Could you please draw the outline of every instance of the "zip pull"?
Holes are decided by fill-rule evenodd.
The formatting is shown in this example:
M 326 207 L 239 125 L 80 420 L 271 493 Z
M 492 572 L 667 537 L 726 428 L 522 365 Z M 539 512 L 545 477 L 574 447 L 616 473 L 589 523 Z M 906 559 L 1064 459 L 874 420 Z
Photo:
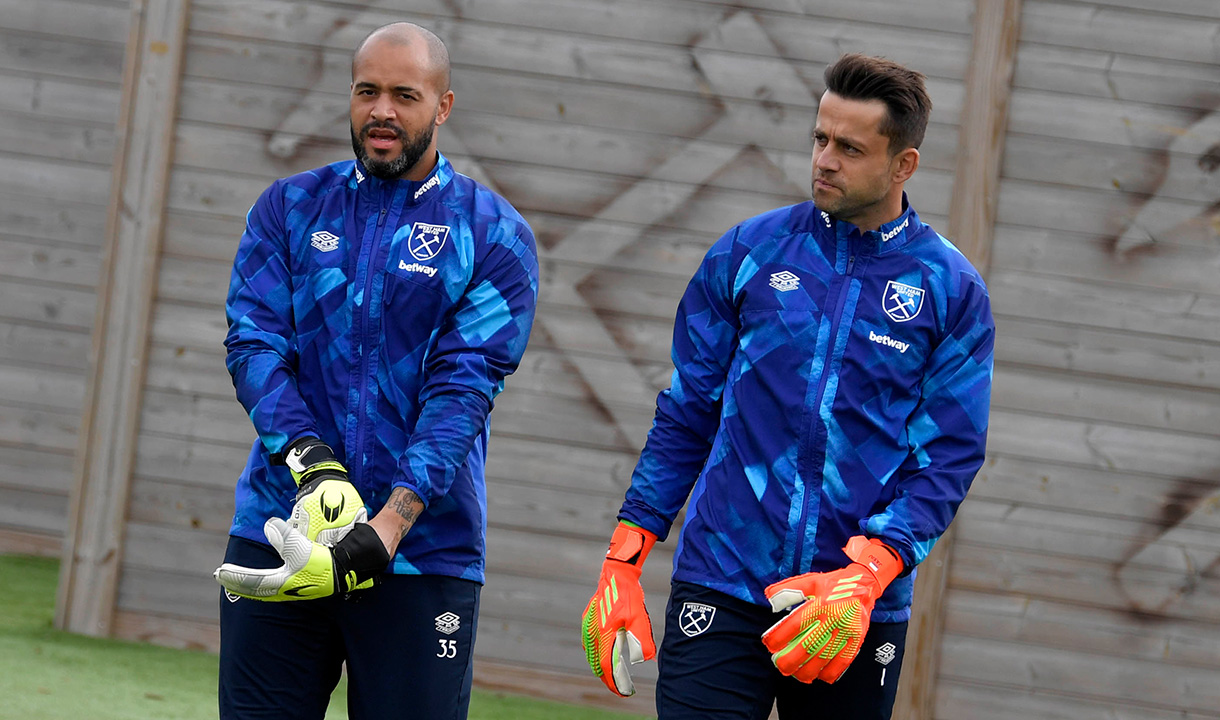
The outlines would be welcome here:
M 379 216 L 377 224 L 379 228 L 383 225 L 385 218 L 387 214 L 387 208 L 382 208 L 379 213 Z
M 851 275 L 854 267 L 855 256 L 850 254 L 847 266 L 846 273 L 847 275 Z

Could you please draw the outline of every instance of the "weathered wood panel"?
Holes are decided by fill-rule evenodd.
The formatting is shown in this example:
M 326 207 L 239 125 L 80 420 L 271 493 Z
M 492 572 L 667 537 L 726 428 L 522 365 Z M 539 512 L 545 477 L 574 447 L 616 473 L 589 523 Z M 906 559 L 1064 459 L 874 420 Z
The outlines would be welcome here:
M 1213 417 L 1220 297 L 1214 282 L 1219 234 L 1213 216 L 1220 189 L 1211 178 L 1208 148 L 1220 141 L 1220 77 L 1216 73 L 1220 7 L 1191 0 L 1152 3 L 1144 0 L 1026 0 L 1001 185 L 991 290 L 999 328 L 989 458 L 959 516 L 936 718 L 1216 718 L 1219 704 L 1211 681 L 1220 665 L 1214 645 L 1216 575 L 1220 529 L 1213 509 L 1220 492 L 1220 450 Z
M 0 4 L 0 186 L 0 444 L 0 507 L 4 507 L 0 550 L 59 549 L 66 524 L 68 481 L 82 401 L 104 223 L 119 97 L 119 85 L 128 18 L 126 3 L 62 0 L 34 3 L 4 0 Z
M 1041 647 L 952 636 L 946 638 L 944 673 L 956 679 L 990 684 L 1000 681 L 1017 686 L 1035 684 L 1057 693 L 1071 693 L 1117 703 L 1158 708 L 1173 708 L 1183 712 L 1208 713 L 1220 707 L 1220 684 L 1215 683 L 1214 671 L 1207 667 L 1176 666 L 1169 670 L 1162 662 L 1128 660 L 1102 655 L 1093 655 L 1065 648 L 1049 654 Z
M 116 590 L 121 581 L 127 503 L 139 416 L 156 257 L 159 252 L 166 180 L 170 163 L 172 132 L 189 0 L 162 0 L 133 5 L 124 65 L 123 96 L 105 238 L 105 255 L 100 271 L 95 333 L 79 443 L 78 471 L 71 498 L 56 607 L 55 627 L 105 637 L 112 633 Z
M 119 91 L 117 82 L 118 68 L 115 68 L 116 83 L 92 82 L 41 75 L 11 75 L 7 70 L 0 68 L 0 109 L 30 114 L 34 116 L 84 121 L 92 125 L 110 120 L 110 126 L 118 115 Z
M 1083 697 L 1076 692 L 1059 693 L 1044 691 L 1032 692 L 1026 688 L 959 680 L 946 676 L 941 682 L 935 717 L 947 720 L 974 720 L 981 717 L 996 720 L 1026 720 L 1033 717 L 1042 720 L 1214 720 L 1215 713 L 1183 711 L 1176 708 L 1152 707 L 1132 702 L 1117 706 L 1111 698 Z
M 1200 623 L 1166 620 L 1147 633 L 1135 633 L 1123 627 L 1129 619 L 1124 613 L 1034 599 L 1029 600 L 964 591 L 955 597 L 945 616 L 949 631 L 968 636 L 1005 642 L 1020 642 L 1041 645 L 1054 649 L 1070 649 L 1098 655 L 1186 665 L 1208 665 L 1220 661 L 1220 634 L 1216 627 Z

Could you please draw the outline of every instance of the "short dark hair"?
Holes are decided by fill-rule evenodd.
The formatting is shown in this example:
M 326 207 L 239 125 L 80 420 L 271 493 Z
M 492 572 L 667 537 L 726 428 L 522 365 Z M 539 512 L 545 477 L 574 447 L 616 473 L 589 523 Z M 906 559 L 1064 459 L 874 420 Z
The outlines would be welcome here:
M 889 139 L 891 156 L 907 148 L 918 148 L 923 141 L 932 105 L 924 83 L 925 75 L 887 59 L 853 53 L 844 55 L 826 69 L 824 76 L 827 90 L 845 99 L 858 100 L 880 100 L 887 106 L 888 112 L 879 129 L 880 133 Z

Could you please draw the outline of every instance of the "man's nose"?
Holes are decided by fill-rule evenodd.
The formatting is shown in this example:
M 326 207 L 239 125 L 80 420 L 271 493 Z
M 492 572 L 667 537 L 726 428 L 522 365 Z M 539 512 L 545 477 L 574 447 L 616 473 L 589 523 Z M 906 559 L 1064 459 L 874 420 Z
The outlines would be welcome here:
M 387 95 L 381 95 L 374 103 L 371 110 L 371 118 L 378 121 L 390 120 L 395 118 L 395 113 L 392 101 Z

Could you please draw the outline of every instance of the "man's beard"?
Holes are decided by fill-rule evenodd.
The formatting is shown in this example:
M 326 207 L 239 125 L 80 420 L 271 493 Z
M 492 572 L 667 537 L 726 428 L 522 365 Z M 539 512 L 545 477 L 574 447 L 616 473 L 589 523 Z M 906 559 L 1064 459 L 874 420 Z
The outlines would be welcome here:
M 434 123 L 429 123 L 418 133 L 413 138 L 404 130 L 390 123 L 382 121 L 372 121 L 363 126 L 358 134 L 349 122 L 353 150 L 356 156 L 370 174 L 384 180 L 389 180 L 401 177 L 416 165 L 432 143 Z M 376 128 L 392 130 L 402 145 L 400 155 L 388 160 L 381 160 L 371 157 L 364 147 L 369 131 Z
M 877 186 L 872 186 L 861 188 L 855 188 L 849 193 L 841 186 L 836 183 L 837 193 L 830 193 L 822 202 L 818 202 L 816 186 L 811 185 L 811 195 L 819 210 L 823 211 L 839 220 L 851 220 L 858 217 L 862 212 L 883 201 L 885 197 L 885 188 Z

